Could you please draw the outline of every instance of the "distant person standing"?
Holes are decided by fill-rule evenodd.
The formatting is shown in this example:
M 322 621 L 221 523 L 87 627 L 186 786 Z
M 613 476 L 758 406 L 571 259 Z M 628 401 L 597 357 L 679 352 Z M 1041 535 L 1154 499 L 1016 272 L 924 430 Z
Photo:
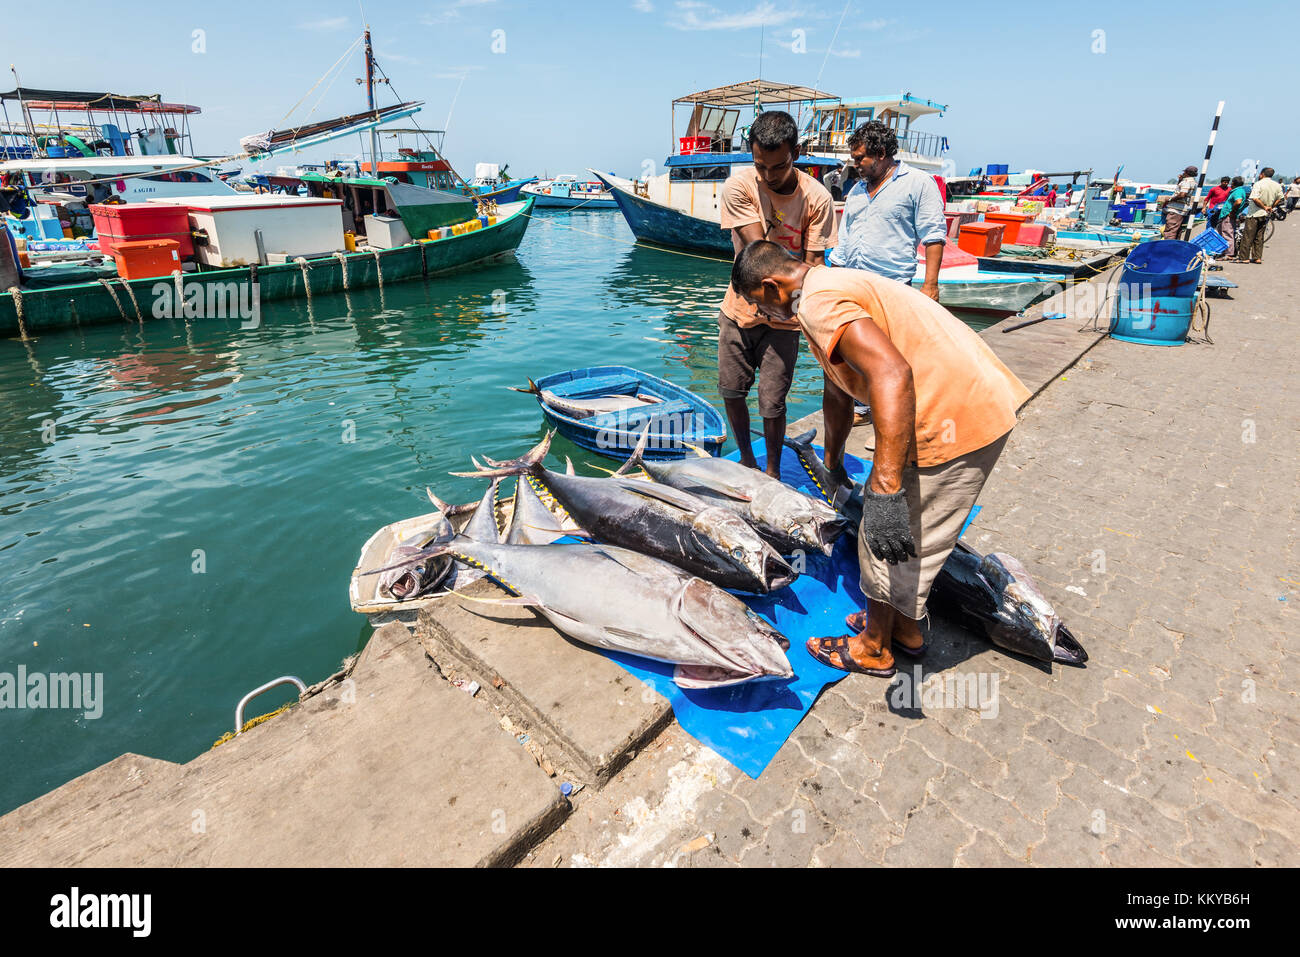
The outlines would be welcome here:
M 1238 176 L 1231 179 L 1229 192 L 1222 203 L 1216 208 L 1212 222 L 1221 236 L 1228 242 L 1228 248 L 1224 255 L 1225 258 L 1234 259 L 1236 255 L 1236 237 L 1248 199 L 1249 189 L 1245 186 L 1244 177 Z
M 723 185 L 720 221 L 722 229 L 730 229 L 736 253 L 755 240 L 771 240 L 809 265 L 824 265 L 825 251 L 837 243 L 835 204 L 827 188 L 794 166 L 800 154 L 798 128 L 793 118 L 783 110 L 762 112 L 750 127 L 748 142 L 754 165 L 738 169 Z M 786 427 L 786 398 L 792 383 L 800 343 L 799 323 L 788 317 L 774 317 L 756 308 L 729 285 L 719 314 L 718 367 L 719 390 L 743 464 L 757 469 L 750 434 L 750 416 L 746 398 L 758 375 L 758 409 L 763 420 L 768 474 L 778 478 Z
M 1270 167 L 1265 167 L 1249 193 L 1249 208 L 1246 217 L 1241 246 L 1238 259 L 1255 263 L 1262 263 L 1262 255 L 1265 242 L 1264 236 L 1270 212 L 1282 203 L 1284 198 L 1281 186 L 1272 179 L 1275 171 Z
M 1208 217 L 1221 205 L 1231 190 L 1230 177 L 1222 176 L 1218 185 L 1210 188 L 1205 201 L 1205 212 Z
M 1178 239 L 1194 205 L 1196 196 L 1196 167 L 1188 166 L 1183 171 L 1177 183 L 1176 191 L 1165 206 L 1163 239 Z
M 1294 210 L 1300 201 L 1300 176 L 1296 176 L 1286 190 L 1286 210 L 1288 213 Z

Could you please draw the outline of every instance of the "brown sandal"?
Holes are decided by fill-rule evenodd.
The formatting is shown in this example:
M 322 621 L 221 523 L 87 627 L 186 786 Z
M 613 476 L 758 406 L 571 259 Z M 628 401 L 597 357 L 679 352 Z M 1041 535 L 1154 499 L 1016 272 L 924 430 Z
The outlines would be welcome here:
M 861 634 L 866 628 L 866 620 L 865 611 L 858 611 L 846 616 L 845 621 L 847 627 L 855 634 Z M 928 643 L 924 642 L 917 648 L 912 648 L 899 642 L 891 642 L 891 651 L 901 651 L 912 657 L 921 657 L 928 649 Z
M 820 662 L 832 668 L 851 673 L 859 673 L 882 678 L 892 678 L 896 673 L 895 666 L 885 669 L 867 668 L 856 663 L 849 654 L 848 636 L 834 636 L 836 637 L 809 638 L 805 645 L 810 655 Z M 841 664 L 837 664 L 829 659 L 832 654 L 837 655 Z

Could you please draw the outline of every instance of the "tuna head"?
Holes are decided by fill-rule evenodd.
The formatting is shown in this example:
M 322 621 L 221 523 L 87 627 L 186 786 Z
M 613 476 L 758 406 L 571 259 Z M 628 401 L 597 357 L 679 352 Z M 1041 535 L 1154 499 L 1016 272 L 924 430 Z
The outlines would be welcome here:
M 980 562 L 979 572 L 998 594 L 997 622 L 990 628 L 990 635 L 1002 646 L 1044 661 L 1054 660 L 1074 664 L 1087 662 L 1087 653 L 1063 624 L 1059 616 L 1020 562 L 1006 554 L 989 554 Z
M 750 505 L 751 513 L 766 529 L 775 531 L 781 540 L 780 547 L 820 551 L 827 555 L 831 553 L 833 544 L 852 524 L 827 504 L 798 491 L 777 483 L 767 483 L 757 489 Z
M 796 578 L 797 574 L 787 561 L 759 535 L 749 523 L 729 509 L 719 506 L 708 506 L 695 513 L 691 525 L 692 544 L 707 560 L 714 559 L 720 574 L 734 573 L 738 566 L 745 569 L 750 580 L 735 586 L 747 591 L 765 593 L 785 586 Z
M 779 632 L 732 595 L 699 579 L 689 579 L 678 594 L 678 614 L 681 624 L 727 660 L 728 667 L 678 666 L 674 675 L 674 682 L 683 688 L 701 688 L 716 687 L 764 677 L 789 679 L 794 674 L 785 653 L 790 643 Z

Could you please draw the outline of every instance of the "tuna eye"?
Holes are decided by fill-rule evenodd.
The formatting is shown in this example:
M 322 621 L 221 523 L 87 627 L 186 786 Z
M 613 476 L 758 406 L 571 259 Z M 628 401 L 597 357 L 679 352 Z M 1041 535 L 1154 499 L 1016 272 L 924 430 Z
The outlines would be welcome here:
M 744 556 L 744 551 L 741 547 L 736 547 L 731 550 L 731 555 L 734 559 L 738 560 L 743 560 Z

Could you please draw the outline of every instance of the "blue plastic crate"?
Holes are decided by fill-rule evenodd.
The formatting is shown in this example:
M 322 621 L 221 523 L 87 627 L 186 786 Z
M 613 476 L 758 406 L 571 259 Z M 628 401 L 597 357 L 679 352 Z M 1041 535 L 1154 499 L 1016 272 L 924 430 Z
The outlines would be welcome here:
M 1207 228 L 1190 240 L 1192 244 L 1197 246 L 1209 255 L 1219 255 L 1227 251 L 1229 247 L 1227 240 L 1216 230 Z

